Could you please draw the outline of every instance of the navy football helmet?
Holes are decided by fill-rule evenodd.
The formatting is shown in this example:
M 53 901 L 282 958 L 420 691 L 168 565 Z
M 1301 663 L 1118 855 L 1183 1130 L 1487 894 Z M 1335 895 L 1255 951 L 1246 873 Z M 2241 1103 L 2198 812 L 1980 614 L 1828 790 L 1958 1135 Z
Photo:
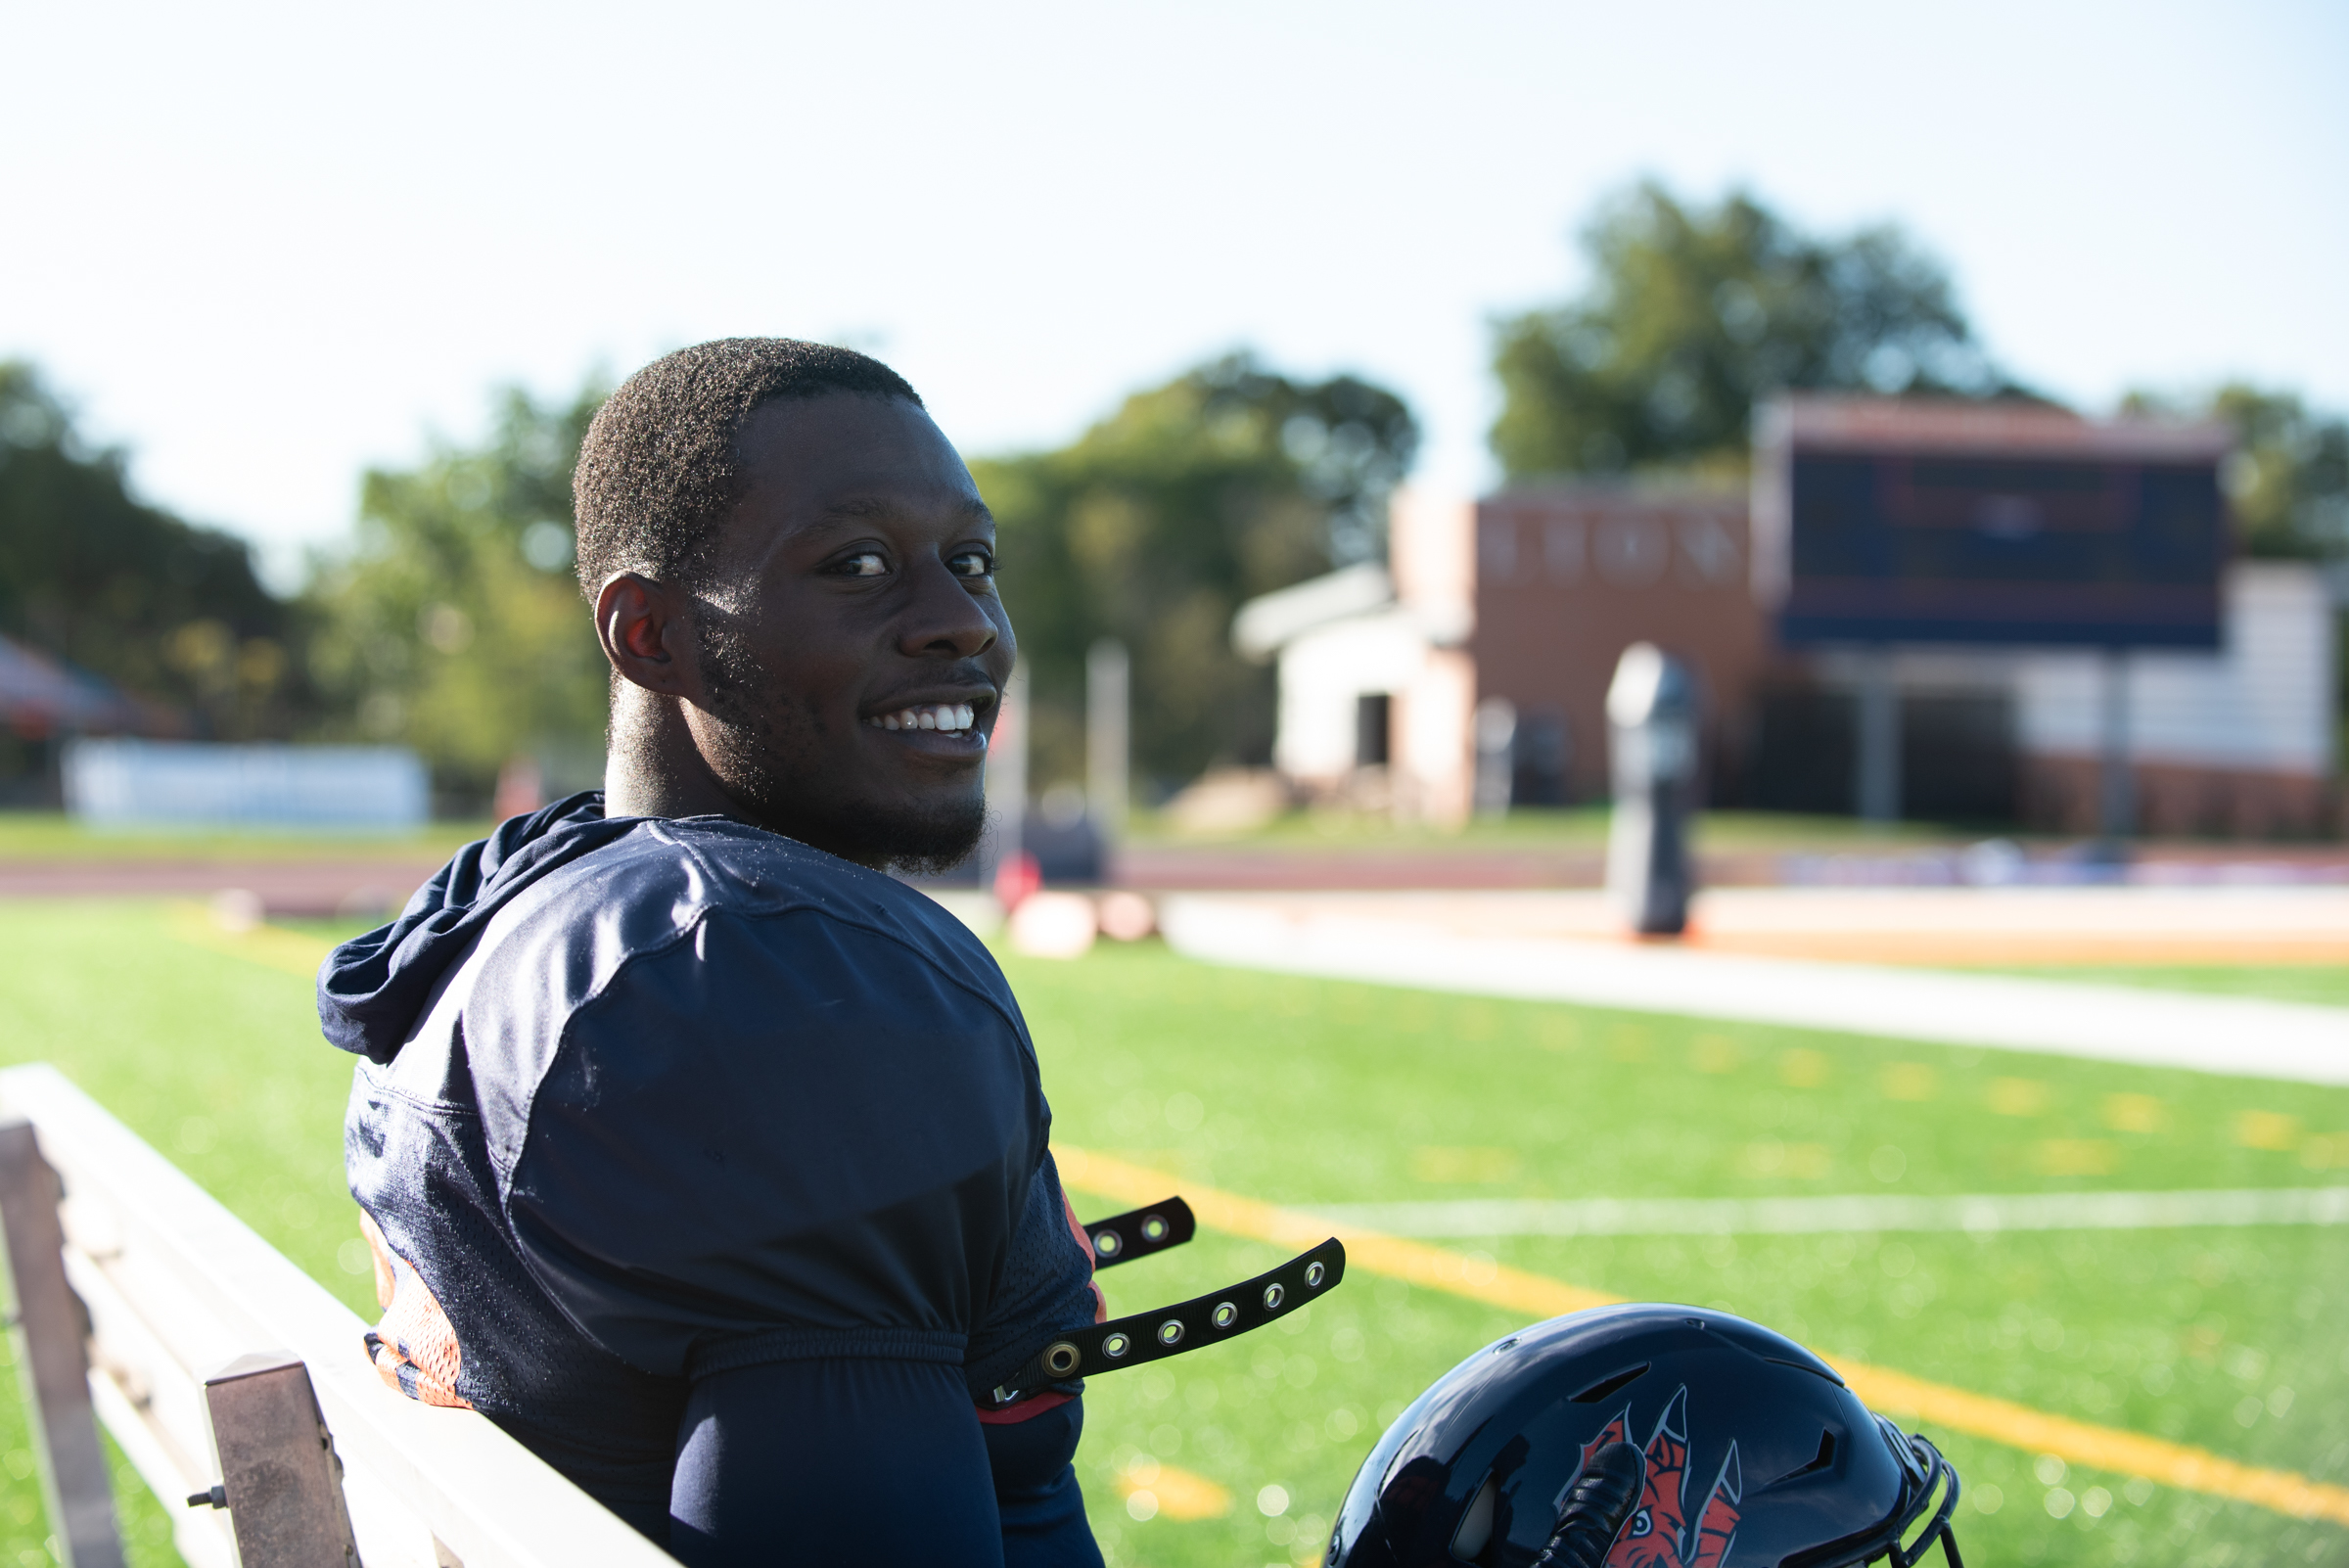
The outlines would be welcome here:
M 1398 1417 L 1364 1461 L 1344 1502 L 1325 1556 L 1329 1568 L 1838 1568 L 1881 1561 L 1909 1568 L 1938 1542 L 1951 1568 L 1963 1568 L 1949 1527 L 1960 1483 L 1934 1446 L 1870 1413 L 1824 1361 L 1785 1337 L 1733 1315 L 1689 1307 L 1635 1303 L 1558 1316 L 1485 1348 L 1445 1375 Z

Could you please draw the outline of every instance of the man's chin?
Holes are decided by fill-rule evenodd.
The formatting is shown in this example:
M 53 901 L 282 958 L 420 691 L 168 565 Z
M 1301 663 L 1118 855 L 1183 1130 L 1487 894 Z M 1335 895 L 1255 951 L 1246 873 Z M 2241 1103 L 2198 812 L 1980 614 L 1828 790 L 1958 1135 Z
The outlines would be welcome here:
M 896 810 L 840 811 L 806 842 L 863 865 L 910 876 L 934 876 L 949 871 L 969 858 L 979 845 L 987 821 L 984 798 L 976 798 L 924 811 Z

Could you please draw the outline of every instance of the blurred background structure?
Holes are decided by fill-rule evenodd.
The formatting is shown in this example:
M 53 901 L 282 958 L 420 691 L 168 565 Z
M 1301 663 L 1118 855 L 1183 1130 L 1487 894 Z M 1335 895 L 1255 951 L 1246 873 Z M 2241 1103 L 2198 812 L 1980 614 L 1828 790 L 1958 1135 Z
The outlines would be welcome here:
M 1472 510 L 1412 497 L 1395 513 L 1392 572 L 1354 567 L 1251 602 L 1234 626 L 1241 651 L 1278 658 L 1281 700 L 1276 764 L 1296 788 L 1328 799 L 1359 799 L 1368 787 L 1405 813 L 1455 824 L 1468 812 L 1481 749 L 1495 751 L 1497 782 L 1477 797 L 1485 809 L 1595 802 L 1607 795 L 1602 698 L 1616 655 L 1650 640 L 1696 662 L 1716 710 L 1708 733 L 1708 799 L 1714 806 L 2013 826 L 2056 833 L 2321 839 L 2335 836 L 2339 610 L 2322 560 L 2234 559 L 2218 476 L 2239 453 L 2229 428 L 2138 420 L 2096 425 L 2042 403 L 1967 406 L 1923 398 L 1790 405 L 1833 450 L 1878 450 L 1898 471 L 1857 475 L 1858 491 L 1813 497 L 1816 537 L 1801 538 L 1791 476 L 1764 470 L 1748 497 L 1673 482 L 1546 483 L 1504 490 Z M 2191 517 L 2170 518 L 2145 474 L 2181 476 Z M 2112 820 L 2107 762 L 2125 773 L 2132 820 Z M 1756 510 L 1775 513 L 1774 537 L 1756 560 Z M 1869 706 L 1892 707 L 1869 758 Z M 1917 516 L 1882 515 L 1878 494 Z M 1866 513 L 1839 523 L 1839 503 Z

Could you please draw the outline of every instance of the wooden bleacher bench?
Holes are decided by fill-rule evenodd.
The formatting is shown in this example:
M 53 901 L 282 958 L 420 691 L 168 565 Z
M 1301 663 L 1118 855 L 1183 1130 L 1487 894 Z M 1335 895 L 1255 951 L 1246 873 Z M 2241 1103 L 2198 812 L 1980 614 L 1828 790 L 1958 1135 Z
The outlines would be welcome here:
M 190 1568 L 299 1568 L 364 1563 L 365 1568 L 652 1568 L 674 1561 L 478 1413 L 410 1402 L 382 1381 L 362 1348 L 363 1320 L 50 1066 L 0 1070 L 0 1210 L 16 1290 L 19 1359 L 56 1543 L 67 1568 L 117 1568 L 123 1561 L 96 1423 L 102 1423 L 176 1520 L 176 1545 Z M 205 1493 L 224 1505 L 190 1507 Z

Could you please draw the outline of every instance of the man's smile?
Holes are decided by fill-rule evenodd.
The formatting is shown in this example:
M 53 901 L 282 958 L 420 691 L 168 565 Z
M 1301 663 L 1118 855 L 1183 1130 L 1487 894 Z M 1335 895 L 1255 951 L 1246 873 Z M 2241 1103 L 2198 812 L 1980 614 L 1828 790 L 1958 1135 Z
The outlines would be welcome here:
M 986 758 L 998 705 L 997 692 L 990 685 L 955 682 L 919 688 L 880 700 L 885 706 L 867 710 L 862 718 L 863 727 L 885 731 L 891 738 L 882 743 L 893 750 L 905 749 L 933 759 L 975 762 Z
M 970 731 L 975 723 L 975 710 L 971 704 L 948 704 L 911 705 L 898 711 L 874 715 L 864 720 L 868 725 L 889 730 L 931 730 L 947 733 Z

